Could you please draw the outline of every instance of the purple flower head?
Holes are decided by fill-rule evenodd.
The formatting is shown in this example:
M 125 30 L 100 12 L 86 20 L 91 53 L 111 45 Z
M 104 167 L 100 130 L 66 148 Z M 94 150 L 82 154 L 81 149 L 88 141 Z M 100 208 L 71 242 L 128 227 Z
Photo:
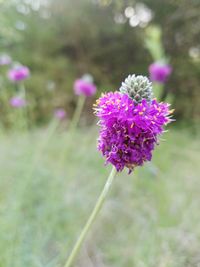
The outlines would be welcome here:
M 62 120 L 66 117 L 66 112 L 63 108 L 59 108 L 54 111 L 54 115 L 57 119 Z
M 157 62 L 154 63 L 149 66 L 150 79 L 151 81 L 155 81 L 159 83 L 165 83 L 170 75 L 172 71 L 172 67 L 170 65 Z
M 16 97 L 12 97 L 10 100 L 10 105 L 15 108 L 20 108 L 25 106 L 26 104 L 26 103 L 25 99 L 22 98 L 18 96 L 14 96 Z
M 28 67 L 21 65 L 17 65 L 19 66 L 16 66 L 9 70 L 8 74 L 8 78 L 12 81 L 15 82 L 21 81 L 26 79 L 30 76 L 30 72 Z
M 124 94 L 120 92 L 109 92 L 98 99 L 95 106 L 95 113 L 99 119 L 100 133 L 98 141 L 98 148 L 106 159 L 106 163 L 110 163 L 116 167 L 117 171 L 122 171 L 126 167 L 128 168 L 130 173 L 136 166 L 141 166 L 146 161 L 150 161 L 152 157 L 152 153 L 155 147 L 158 143 L 158 138 L 163 132 L 163 126 L 171 121 L 170 117 L 169 104 L 165 103 L 158 103 L 156 99 L 149 101 L 145 99 L 138 103 L 134 100 L 130 98 L 129 94 Z
M 76 80 L 74 84 L 74 91 L 76 95 L 83 95 L 87 97 L 94 95 L 96 92 L 96 87 L 93 83 L 91 79 L 89 79 L 89 75 L 88 74 L 86 78 L 86 75 L 81 78 Z
M 8 65 L 12 62 L 11 57 L 5 54 L 1 55 L 0 56 L 0 64 L 1 66 L 6 65 Z

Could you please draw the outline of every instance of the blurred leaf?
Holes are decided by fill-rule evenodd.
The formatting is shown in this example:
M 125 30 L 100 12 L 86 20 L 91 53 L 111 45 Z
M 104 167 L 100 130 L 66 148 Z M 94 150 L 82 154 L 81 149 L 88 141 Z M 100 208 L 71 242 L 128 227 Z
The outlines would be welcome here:
M 146 47 L 149 51 L 151 55 L 154 60 L 154 61 L 158 61 L 165 58 L 165 55 L 163 47 L 161 38 L 162 32 L 160 27 L 155 25 L 151 25 L 145 29 L 146 38 L 145 39 L 145 45 Z

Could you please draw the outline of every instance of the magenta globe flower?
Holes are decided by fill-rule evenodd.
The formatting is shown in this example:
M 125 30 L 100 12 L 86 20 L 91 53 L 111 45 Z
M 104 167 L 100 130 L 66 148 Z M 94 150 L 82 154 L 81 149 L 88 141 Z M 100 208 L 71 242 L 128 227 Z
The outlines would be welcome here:
M 18 96 L 14 96 L 16 97 L 12 97 L 10 100 L 10 105 L 15 108 L 20 108 L 26 106 L 26 102 L 25 99 L 22 98 Z
M 128 168 L 130 173 L 136 166 L 142 166 L 146 161 L 150 161 L 152 157 L 152 153 L 159 140 L 159 136 L 164 132 L 164 125 L 168 124 L 171 121 L 170 116 L 169 104 L 165 103 L 159 103 L 156 99 L 142 98 L 145 94 L 144 90 L 149 91 L 150 85 L 147 81 L 146 77 L 133 75 L 126 79 L 121 88 L 121 92 L 110 92 L 100 97 L 97 101 L 95 109 L 95 113 L 99 119 L 100 131 L 98 142 L 98 148 L 102 153 L 106 160 L 106 163 L 110 163 L 115 166 L 117 171 L 121 171 L 126 167 Z M 126 81 L 131 82 L 132 78 L 132 88 Z M 125 85 L 127 85 L 127 93 L 125 93 Z M 135 96 L 133 96 L 132 92 L 135 92 Z M 137 95 L 137 101 L 135 98 Z
M 86 79 L 82 78 L 81 79 L 77 79 L 74 84 L 74 91 L 76 95 L 83 95 L 87 97 L 94 95 L 96 92 L 96 86 L 90 81 Z
M 149 66 L 149 68 L 150 80 L 153 81 L 160 83 L 165 83 L 170 75 L 172 71 L 172 67 L 170 65 L 157 62 L 154 63 Z
M 54 115 L 57 119 L 62 120 L 66 117 L 66 112 L 63 108 L 59 108 L 54 111 Z
M 9 65 L 12 61 L 11 57 L 5 54 L 1 55 L 0 56 L 0 64 L 1 66 L 5 65 Z
M 8 78 L 12 81 L 14 82 L 18 82 L 26 79 L 30 76 L 30 72 L 28 67 L 21 65 L 17 66 L 16 66 L 9 70 L 8 74 Z
M 120 92 L 111 92 L 104 94 L 96 101 L 95 108 L 95 112 L 99 120 L 100 132 L 98 142 L 98 148 L 106 159 L 106 163 L 111 163 L 113 166 L 100 195 L 86 223 L 81 232 L 79 237 L 74 246 L 66 262 L 65 267 L 71 267 L 89 230 L 92 226 L 105 201 L 106 197 L 113 182 L 117 172 L 122 171 L 126 166 L 129 170 L 130 174 L 136 166 L 141 166 L 146 161 L 151 161 L 152 153 L 159 140 L 159 136 L 164 132 L 164 126 L 171 121 L 170 116 L 169 104 L 165 103 L 158 103 L 156 99 L 152 99 L 152 86 L 147 77 L 133 75 L 129 75 L 122 84 L 120 88 Z

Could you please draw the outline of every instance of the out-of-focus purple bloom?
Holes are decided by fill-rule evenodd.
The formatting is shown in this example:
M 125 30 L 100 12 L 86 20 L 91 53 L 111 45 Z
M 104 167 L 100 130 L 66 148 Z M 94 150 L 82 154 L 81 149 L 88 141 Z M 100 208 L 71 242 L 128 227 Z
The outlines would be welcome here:
M 77 79 L 74 84 L 74 91 L 76 95 L 83 95 L 87 97 L 94 95 L 96 92 L 96 86 L 90 81 L 86 79 L 82 78 L 81 79 Z
M 172 67 L 170 65 L 157 62 L 155 62 L 149 66 L 149 72 L 151 81 L 155 81 L 159 83 L 165 83 L 170 75 L 172 71 Z
M 8 78 L 12 81 L 15 82 L 21 81 L 26 79 L 30 76 L 30 72 L 28 67 L 21 65 L 17 65 L 19 66 L 16 66 L 9 70 L 8 74 Z
M 66 112 L 63 108 L 59 108 L 54 111 L 54 115 L 57 119 L 61 120 L 65 118 L 66 116 Z
M 0 64 L 1 66 L 5 65 L 9 65 L 12 61 L 11 57 L 5 54 L 1 55 L 0 56 Z
M 110 163 L 114 165 L 118 171 L 122 171 L 126 166 L 129 170 L 129 174 L 136 166 L 141 166 L 146 161 L 150 161 L 152 157 L 152 153 L 155 147 L 158 143 L 158 136 L 163 133 L 163 126 L 171 121 L 170 117 L 169 104 L 165 103 L 158 103 L 155 98 L 149 102 L 144 98 L 139 104 L 132 99 L 126 94 L 123 94 L 119 92 L 110 92 L 98 98 L 95 108 L 95 113 L 99 119 L 100 133 L 98 141 L 98 148 L 106 159 L 106 163 Z
M 17 96 L 13 97 L 10 99 L 10 104 L 12 107 L 19 108 L 24 107 L 26 104 L 26 100 L 21 97 Z

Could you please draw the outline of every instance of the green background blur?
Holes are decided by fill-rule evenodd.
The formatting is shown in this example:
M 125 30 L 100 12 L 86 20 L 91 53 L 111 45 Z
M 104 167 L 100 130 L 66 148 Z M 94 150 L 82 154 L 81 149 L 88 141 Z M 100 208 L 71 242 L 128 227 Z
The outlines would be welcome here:
M 51 116 L 51 110 L 57 107 L 65 107 L 70 117 L 75 107 L 76 99 L 73 94 L 73 81 L 85 73 L 92 74 L 98 87 L 98 95 L 103 91 L 115 90 L 119 88 L 121 82 L 128 74 L 132 73 L 148 75 L 148 66 L 155 60 L 146 45 L 148 38 L 148 30 L 153 24 L 161 29 L 161 45 L 167 59 L 173 68 L 173 73 L 164 90 L 172 96 L 172 103 L 176 111 L 175 115 L 178 121 L 182 120 L 192 123 L 198 123 L 200 118 L 200 92 L 199 88 L 200 80 L 200 15 L 200 2 L 196 0 L 179 0 L 175 1 L 169 0 L 120 1 L 102 0 L 33 0 L 0 0 L 0 24 L 0 52 L 9 54 L 14 60 L 28 66 L 31 71 L 31 77 L 26 83 L 28 97 L 33 109 L 30 118 L 34 123 L 42 123 L 49 120 Z M 6 120 L 4 108 L 0 106 L 3 119 Z M 89 108 L 94 100 L 88 101 Z M 156 46 L 155 51 L 159 52 Z
M 148 75 L 148 65 L 158 59 L 165 59 L 173 68 L 173 72 L 163 89 L 154 84 L 155 95 L 170 102 L 175 110 L 175 121 L 169 127 L 169 132 L 165 133 L 154 153 L 152 162 L 146 164 L 129 175 L 124 171 L 117 176 L 105 205 L 88 235 L 73 267 L 200 267 L 200 196 L 199 192 L 200 184 L 200 140 L 199 136 L 200 108 L 200 0 L 151 0 L 135 1 L 101 0 L 0 0 L 0 54 L 7 53 L 15 61 L 28 66 L 31 72 L 30 78 L 25 81 L 28 105 L 26 109 L 29 129 L 20 130 L 16 127 L 21 113 L 9 106 L 9 98 L 15 95 L 17 91 L 15 87 L 7 78 L 8 66 L 0 66 L 0 267 L 63 267 L 71 249 L 89 215 L 110 171 L 111 166 L 104 166 L 104 160 L 96 148 L 98 132 L 92 109 L 92 105 L 101 92 L 117 90 L 126 76 L 133 73 Z M 86 73 L 91 73 L 98 88 L 97 95 L 87 99 L 80 120 L 79 127 L 70 133 L 68 126 L 77 105 L 77 97 L 73 92 L 74 80 Z M 54 109 L 62 107 L 67 111 L 67 118 L 62 122 L 52 120 Z

